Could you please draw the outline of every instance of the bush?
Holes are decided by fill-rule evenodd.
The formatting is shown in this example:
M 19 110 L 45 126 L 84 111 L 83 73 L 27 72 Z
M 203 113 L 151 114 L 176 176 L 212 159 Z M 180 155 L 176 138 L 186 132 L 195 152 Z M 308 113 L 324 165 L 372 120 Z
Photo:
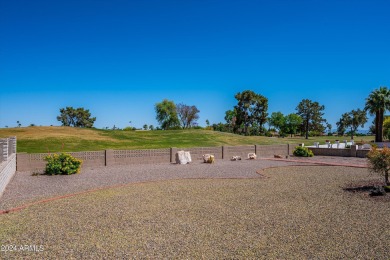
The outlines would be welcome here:
M 310 138 L 311 137 L 321 136 L 322 134 L 322 132 L 318 131 L 310 131 L 309 134 Z
M 295 156 L 306 157 L 312 157 L 314 156 L 313 152 L 306 147 L 303 147 L 300 146 L 296 147 L 293 153 Z
M 77 173 L 79 173 L 82 162 L 81 160 L 77 159 L 70 155 L 65 153 L 60 153 L 62 154 L 55 154 L 49 155 L 44 158 L 47 162 L 46 166 L 45 173 L 51 175 L 69 175 Z
M 134 127 L 126 127 L 122 130 L 125 131 L 134 131 L 137 129 Z
M 390 185 L 389 179 L 390 165 L 390 149 L 386 147 L 382 149 L 378 149 L 374 147 L 373 147 L 371 151 L 367 154 L 368 162 L 369 167 L 372 172 L 378 173 L 382 175 L 384 175 L 385 179 L 384 182 L 386 186 Z

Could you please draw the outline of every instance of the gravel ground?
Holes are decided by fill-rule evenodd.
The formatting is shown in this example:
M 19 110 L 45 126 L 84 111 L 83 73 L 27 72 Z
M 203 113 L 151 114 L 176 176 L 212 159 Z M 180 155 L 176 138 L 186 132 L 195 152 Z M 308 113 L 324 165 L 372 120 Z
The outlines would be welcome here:
M 223 161 L 220 160 L 211 165 L 202 163 L 198 161 L 188 165 L 164 164 L 134 165 L 88 168 L 82 170 L 80 174 L 65 176 L 50 176 L 44 175 L 32 176 L 32 172 L 17 172 L 10 184 L 7 187 L 3 195 L 0 199 L 0 210 L 4 210 L 39 200 L 50 198 L 54 196 L 64 195 L 98 188 L 135 182 L 156 181 L 160 180 L 190 178 L 258 178 L 260 177 L 255 170 L 278 166 L 296 165 L 300 164 L 298 163 L 261 160 Z
M 324 156 L 304 157 L 291 156 L 290 155 L 289 160 L 298 160 L 303 161 L 320 162 L 334 164 L 335 164 L 355 165 L 360 166 L 367 166 L 367 158 L 349 157 L 342 157 Z
M 304 166 L 273 168 L 262 171 L 267 178 L 254 178 L 253 170 L 267 161 L 227 163 L 212 165 L 169 166 L 187 175 L 201 170 L 200 177 L 209 174 L 217 174 L 221 177 L 239 176 L 252 179 L 219 179 L 169 180 L 137 184 L 103 190 L 32 206 L 27 209 L 0 216 L 0 240 L 3 245 L 16 245 L 17 251 L 0 253 L 3 258 L 26 259 L 46 258 L 67 259 L 139 258 L 214 259 L 227 258 L 254 259 L 388 259 L 390 252 L 388 217 L 390 213 L 389 200 L 378 200 L 364 194 L 347 192 L 342 189 L 346 185 L 364 180 L 378 180 L 377 176 L 369 173 L 367 169 L 329 166 Z M 35 245 L 42 252 L 20 251 L 20 245 Z M 148 166 L 166 176 L 166 166 Z M 68 181 L 61 184 L 67 186 L 74 182 Z

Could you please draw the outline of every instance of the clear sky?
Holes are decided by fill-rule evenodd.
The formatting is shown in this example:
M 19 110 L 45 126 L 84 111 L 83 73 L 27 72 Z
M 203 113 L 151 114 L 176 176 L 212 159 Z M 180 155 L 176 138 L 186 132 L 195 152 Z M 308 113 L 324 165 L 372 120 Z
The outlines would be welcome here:
M 207 118 L 213 124 L 224 120 L 224 113 L 235 105 L 234 94 L 249 89 L 269 98 L 269 113 L 280 111 L 285 114 L 293 113 L 298 103 L 306 97 L 325 106 L 325 117 L 334 127 L 343 112 L 364 107 L 365 99 L 371 91 L 381 86 L 390 86 L 390 1 L 328 0 L 295 1 L 195 0 L 33 0 L 0 0 L 0 127 L 15 126 L 18 119 L 24 127 L 32 123 L 39 125 L 61 125 L 56 119 L 60 108 L 68 106 L 87 108 L 96 118 L 95 127 L 124 127 L 130 125 L 140 127 L 146 123 L 156 125 L 154 104 L 166 98 L 174 101 L 197 106 L 200 111 L 199 125 L 204 125 Z

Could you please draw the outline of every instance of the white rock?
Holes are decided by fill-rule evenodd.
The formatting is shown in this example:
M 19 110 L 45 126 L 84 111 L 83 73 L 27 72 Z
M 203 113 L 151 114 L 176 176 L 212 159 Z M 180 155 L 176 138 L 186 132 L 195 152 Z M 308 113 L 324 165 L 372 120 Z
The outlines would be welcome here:
M 257 157 L 258 156 L 254 153 L 248 153 L 248 159 L 256 159 Z
M 191 162 L 192 162 L 191 156 L 189 151 L 179 151 L 176 153 L 175 160 L 176 158 L 176 163 L 179 164 L 187 164 Z

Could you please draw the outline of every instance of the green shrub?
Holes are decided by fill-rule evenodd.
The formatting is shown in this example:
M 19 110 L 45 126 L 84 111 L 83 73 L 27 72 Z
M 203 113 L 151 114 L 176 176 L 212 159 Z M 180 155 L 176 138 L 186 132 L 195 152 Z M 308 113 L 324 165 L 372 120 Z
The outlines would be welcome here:
M 318 131 L 310 131 L 309 134 L 310 138 L 311 137 L 321 136 L 322 134 L 322 132 Z
M 134 127 L 126 127 L 122 130 L 125 131 L 133 131 L 138 130 Z
M 296 147 L 293 153 L 295 156 L 306 157 L 312 157 L 314 156 L 313 152 L 306 147 L 303 147 L 300 146 Z
M 53 154 L 49 155 L 44 158 L 47 162 L 46 166 L 45 173 L 51 175 L 69 175 L 77 173 L 79 173 L 82 162 L 81 160 L 77 159 L 70 155 L 65 153 L 60 153 L 62 154 Z

